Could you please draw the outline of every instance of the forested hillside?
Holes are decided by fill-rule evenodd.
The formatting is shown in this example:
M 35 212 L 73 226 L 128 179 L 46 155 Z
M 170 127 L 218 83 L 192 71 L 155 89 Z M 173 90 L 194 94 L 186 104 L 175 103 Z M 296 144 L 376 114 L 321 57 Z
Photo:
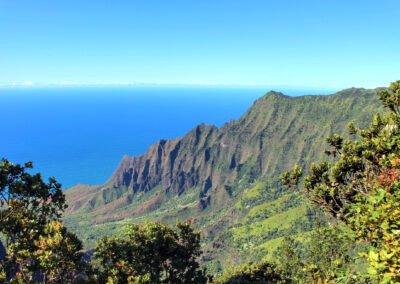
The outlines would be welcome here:
M 199 125 L 182 137 L 171 140 L 161 140 L 150 147 L 146 153 L 137 157 L 125 156 L 108 181 L 102 186 L 78 185 L 65 191 L 69 206 L 65 222 L 83 241 L 86 248 L 94 248 L 94 240 L 104 234 L 115 234 L 126 223 L 138 223 L 144 220 L 160 220 L 164 223 L 175 224 L 175 220 L 192 219 L 195 227 L 202 230 L 202 237 L 204 254 L 202 259 L 211 270 L 218 270 L 229 258 L 234 262 L 241 262 L 251 257 L 253 261 L 271 258 L 287 232 L 291 232 L 300 240 L 314 227 L 315 211 L 304 198 L 283 188 L 278 176 L 298 163 L 308 166 L 311 161 L 321 161 L 326 137 L 335 133 L 344 133 L 348 122 L 352 120 L 362 127 L 366 126 L 375 113 L 382 110 L 377 94 L 378 90 L 369 90 L 352 88 L 327 96 L 288 97 L 280 93 L 270 92 L 256 101 L 243 116 L 218 128 L 212 125 Z

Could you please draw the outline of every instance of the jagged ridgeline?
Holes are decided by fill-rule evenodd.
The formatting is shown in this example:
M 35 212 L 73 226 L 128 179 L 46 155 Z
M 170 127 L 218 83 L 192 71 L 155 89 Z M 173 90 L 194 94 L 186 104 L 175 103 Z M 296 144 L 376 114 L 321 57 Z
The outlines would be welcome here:
M 280 93 L 270 92 L 256 101 L 241 118 L 226 123 L 219 129 L 212 125 L 199 125 L 182 137 L 171 140 L 161 140 L 149 148 L 145 154 L 137 157 L 125 156 L 108 181 L 100 186 L 79 185 L 65 191 L 69 205 L 65 223 L 83 239 L 87 248 L 95 247 L 95 239 L 105 234 L 118 234 L 123 225 L 129 222 L 142 222 L 144 218 L 174 224 L 176 219 L 185 220 L 191 217 L 195 226 L 202 231 L 204 250 L 203 261 L 214 270 L 224 264 L 229 258 L 236 262 L 248 259 L 257 260 L 271 257 L 287 231 L 291 231 L 301 239 L 312 229 L 313 211 L 306 200 L 284 189 L 278 179 L 281 173 L 292 168 L 295 163 L 309 165 L 308 161 L 322 160 L 326 137 L 334 133 L 344 133 L 348 122 L 352 120 L 362 127 L 372 119 L 374 113 L 381 110 L 376 90 L 369 90 L 352 88 L 327 96 L 288 97 Z

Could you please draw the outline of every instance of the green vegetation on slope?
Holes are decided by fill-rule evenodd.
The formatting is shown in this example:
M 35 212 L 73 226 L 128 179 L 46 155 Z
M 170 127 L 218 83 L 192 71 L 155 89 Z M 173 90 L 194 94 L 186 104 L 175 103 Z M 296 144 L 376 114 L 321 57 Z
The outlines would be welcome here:
M 227 259 L 232 259 L 235 263 L 244 261 L 250 253 L 262 259 L 268 246 L 276 246 L 285 234 L 290 231 L 300 238 L 303 233 L 311 230 L 315 214 L 303 199 L 282 188 L 276 177 L 299 162 L 308 165 L 311 160 L 322 160 L 325 137 L 337 132 L 343 132 L 349 119 L 364 127 L 375 111 L 381 109 L 376 96 L 378 90 L 348 89 L 330 96 L 308 96 L 291 98 L 272 91 L 254 102 L 253 106 L 239 119 L 225 124 L 219 129 L 214 126 L 199 125 L 182 137 L 172 140 L 162 140 L 150 147 L 146 153 L 138 157 L 125 157 L 106 184 L 96 187 L 83 186 L 65 191 L 70 207 L 64 222 L 83 239 L 86 248 L 94 248 L 95 240 L 104 234 L 116 234 L 126 222 L 141 223 L 146 217 L 149 221 L 160 220 L 164 223 L 175 223 L 176 219 L 192 219 L 195 227 L 202 230 L 203 245 L 206 252 L 203 261 L 215 271 L 225 264 Z

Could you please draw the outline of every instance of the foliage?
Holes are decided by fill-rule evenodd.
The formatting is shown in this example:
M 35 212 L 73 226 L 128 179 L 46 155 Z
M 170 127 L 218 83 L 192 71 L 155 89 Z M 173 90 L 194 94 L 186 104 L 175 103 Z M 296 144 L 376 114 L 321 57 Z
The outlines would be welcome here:
M 301 261 L 301 259 L 296 248 L 297 247 L 296 242 L 291 233 L 288 233 L 284 238 L 279 249 L 277 251 L 278 260 L 280 264 L 280 267 L 282 271 L 282 275 L 295 281 L 298 281 L 304 278 L 303 271 L 304 265 Z
M 46 225 L 44 231 L 34 243 L 37 247 L 34 256 L 41 268 L 46 282 L 54 282 L 61 283 L 75 279 L 80 272 L 84 270 L 84 264 L 81 260 L 83 254 L 79 251 L 82 249 L 82 244 L 75 234 L 66 229 L 60 221 L 52 221 Z
M 347 237 L 346 232 L 346 228 L 337 223 L 333 224 L 317 222 L 316 226 L 308 238 L 307 244 L 298 242 L 291 234 L 287 234 L 276 254 L 283 274 L 286 277 L 291 279 L 297 283 L 367 283 L 367 279 L 360 274 L 363 269 L 363 263 L 360 263 L 357 254 L 359 248 L 352 243 Z
M 324 161 L 318 165 L 312 164 L 310 170 L 310 174 L 304 178 L 304 189 L 300 190 L 311 200 L 331 215 L 345 223 L 352 231 L 352 237 L 358 241 L 368 241 L 370 245 L 369 252 L 364 254 L 370 263 L 369 274 L 379 282 L 400 282 L 400 189 L 399 175 L 400 171 L 400 81 L 396 81 L 387 89 L 381 91 L 379 96 L 383 105 L 389 112 L 385 115 L 376 114 L 368 129 L 356 129 L 353 123 L 349 123 L 350 134 L 354 136 L 358 133 L 360 139 L 355 141 L 347 140 L 336 134 L 326 140 L 333 149 L 325 153 L 338 159 L 333 164 Z M 290 187 L 295 188 L 303 172 L 297 165 L 292 172 L 287 172 L 282 175 L 283 182 Z
M 22 231 L 19 223 L 21 211 L 29 210 L 31 215 L 36 217 L 38 225 L 43 225 L 53 218 L 60 218 L 63 211 L 66 207 L 65 202 L 65 197 L 61 190 L 61 184 L 57 183 L 54 178 L 50 178 L 48 183 L 44 182 L 40 174 L 32 175 L 26 171 L 33 168 L 32 162 L 25 163 L 25 166 L 15 165 L 3 158 L 0 164 L 0 234 L 6 237 L 8 244 L 17 241 Z
M 52 221 L 45 225 L 43 232 L 37 237 L 34 232 L 27 234 L 27 238 L 22 238 L 8 247 L 7 256 L 5 263 L 8 272 L 8 278 L 14 278 L 16 282 L 20 281 L 24 283 L 31 281 L 35 278 L 47 283 L 63 283 L 75 279 L 80 272 L 84 270 L 84 264 L 81 260 L 82 254 L 80 251 L 82 247 L 80 240 L 71 232 L 68 232 L 61 222 L 57 221 Z M 26 221 L 32 224 L 36 221 L 26 218 Z M 14 276 L 10 275 L 10 271 L 15 271 Z
M 235 212 L 230 215 L 236 214 L 237 221 L 235 225 L 230 228 L 226 228 L 219 236 L 213 248 L 214 257 L 219 260 L 222 266 L 226 265 L 226 260 L 230 258 L 234 259 L 238 263 L 243 263 L 250 261 L 255 263 L 265 260 L 273 261 L 275 258 L 274 254 L 282 241 L 286 233 L 290 231 L 300 241 L 305 241 L 305 237 L 312 229 L 316 218 L 314 208 L 308 205 L 304 197 L 286 190 L 274 179 L 269 179 L 264 182 L 260 182 L 256 183 L 244 191 L 240 199 L 235 205 Z M 211 249 L 207 246 L 205 250 L 205 258 L 209 257 Z M 218 270 L 207 264 L 207 268 L 215 274 Z M 229 249 L 230 255 L 223 254 L 225 248 Z
M 48 183 L 43 182 L 40 174 L 32 175 L 25 171 L 32 168 L 32 163 L 26 163 L 24 167 L 20 165 L 14 165 L 3 158 L 0 167 L 0 197 L 1 204 L 0 211 L 0 236 L 7 240 L 7 252 L 5 257 L 0 263 L 0 280 L 18 283 L 28 283 L 39 280 L 48 283 L 59 283 L 74 279 L 77 273 L 84 270 L 83 264 L 80 260 L 82 245 L 79 239 L 72 233 L 67 231 L 63 224 L 58 220 L 66 207 L 64 195 L 61 190 L 61 185 L 52 177 Z
M 304 262 L 303 277 L 305 283 L 320 283 L 324 281 L 328 283 L 360 283 L 362 278 L 358 274 L 360 269 L 354 259 L 358 257 L 353 252 L 354 248 L 352 243 L 345 237 L 344 229 L 337 222 L 336 224 L 326 224 L 328 225 L 317 224 L 310 237 L 311 244 L 309 248 L 307 257 Z
M 185 223 L 177 222 L 177 230 L 158 222 L 154 223 L 150 222 L 146 222 L 142 225 L 132 224 L 126 228 L 125 238 L 117 237 L 110 238 L 106 236 L 99 242 L 95 250 L 95 256 L 98 260 L 99 266 L 99 281 L 102 282 L 106 280 L 113 283 L 125 283 L 131 281 L 140 281 L 152 283 L 205 283 L 207 279 L 204 270 L 200 269 L 197 259 L 201 255 L 200 244 L 200 233 L 194 231 L 189 220 Z
M 211 283 L 218 284 L 231 284 L 260 283 L 294 283 L 289 279 L 283 276 L 282 271 L 273 263 L 265 261 L 257 264 L 248 263 L 237 267 L 231 266 L 225 269 L 223 274 L 221 277 L 213 279 Z

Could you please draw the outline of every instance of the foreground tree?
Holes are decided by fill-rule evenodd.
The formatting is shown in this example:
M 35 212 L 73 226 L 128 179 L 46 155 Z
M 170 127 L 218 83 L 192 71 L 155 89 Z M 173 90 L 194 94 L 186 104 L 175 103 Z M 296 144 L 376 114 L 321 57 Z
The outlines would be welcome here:
M 5 239 L 7 252 L 0 262 L 0 282 L 8 281 L 18 283 L 46 282 L 44 283 L 54 282 L 58 283 L 72 281 L 79 272 L 83 270 L 83 265 L 80 252 L 82 245 L 78 238 L 72 233 L 67 231 L 59 220 L 63 211 L 66 207 L 64 195 L 61 190 L 61 185 L 52 177 L 47 184 L 42 179 L 41 174 L 31 175 L 26 171 L 32 168 L 32 163 L 26 163 L 25 167 L 11 163 L 3 158 L 0 167 L 0 238 Z
M 82 243 L 73 233 L 68 231 L 60 221 L 51 221 L 45 225 L 42 232 L 37 237 L 36 232 L 32 231 L 26 233 L 27 238 L 21 238 L 17 241 L 11 244 L 8 248 L 6 257 L 4 261 L 5 275 L 7 279 L 19 283 L 33 283 L 37 282 L 50 283 L 63 283 L 75 281 L 79 274 L 85 271 L 86 265 L 81 259 L 82 255 L 81 251 L 82 247 Z M 35 223 L 35 220 L 26 219 L 30 224 Z
M 21 228 L 21 214 L 27 213 L 36 220 L 37 225 L 44 225 L 52 219 L 59 219 L 67 206 L 65 203 L 65 197 L 61 189 L 61 184 L 57 183 L 54 178 L 50 178 L 48 183 L 44 182 L 40 174 L 31 175 L 26 171 L 33 168 L 32 162 L 25 163 L 25 166 L 15 165 L 3 158 L 0 164 L 0 234 L 6 238 L 6 246 L 17 241 L 22 235 L 24 231 Z
M 359 135 L 357 140 L 346 140 L 341 136 L 336 134 L 326 139 L 332 150 L 325 152 L 337 159 L 333 164 L 325 161 L 317 165 L 311 164 L 309 175 L 304 178 L 303 188 L 299 188 L 298 185 L 303 173 L 300 167 L 296 165 L 292 172 L 287 172 L 282 175 L 283 183 L 294 190 L 302 192 L 312 201 L 332 216 L 344 222 L 352 231 L 352 237 L 359 242 L 366 241 L 370 244 L 369 252 L 365 254 L 370 264 L 369 270 L 370 276 L 381 282 L 396 282 L 400 281 L 400 169 L 400 81 L 396 81 L 387 89 L 381 91 L 379 97 L 383 105 L 388 111 L 384 117 L 377 113 L 368 129 L 358 129 L 350 122 L 349 129 L 351 135 Z
M 113 283 L 205 283 L 207 280 L 204 269 L 200 269 L 197 259 L 201 255 L 200 244 L 200 233 L 194 231 L 189 220 L 185 223 L 177 222 L 177 230 L 163 224 L 146 222 L 141 225 L 133 224 L 128 226 L 123 238 L 117 237 L 109 238 L 105 236 L 98 244 L 95 250 L 95 256 L 98 260 L 99 264 L 99 281 Z

